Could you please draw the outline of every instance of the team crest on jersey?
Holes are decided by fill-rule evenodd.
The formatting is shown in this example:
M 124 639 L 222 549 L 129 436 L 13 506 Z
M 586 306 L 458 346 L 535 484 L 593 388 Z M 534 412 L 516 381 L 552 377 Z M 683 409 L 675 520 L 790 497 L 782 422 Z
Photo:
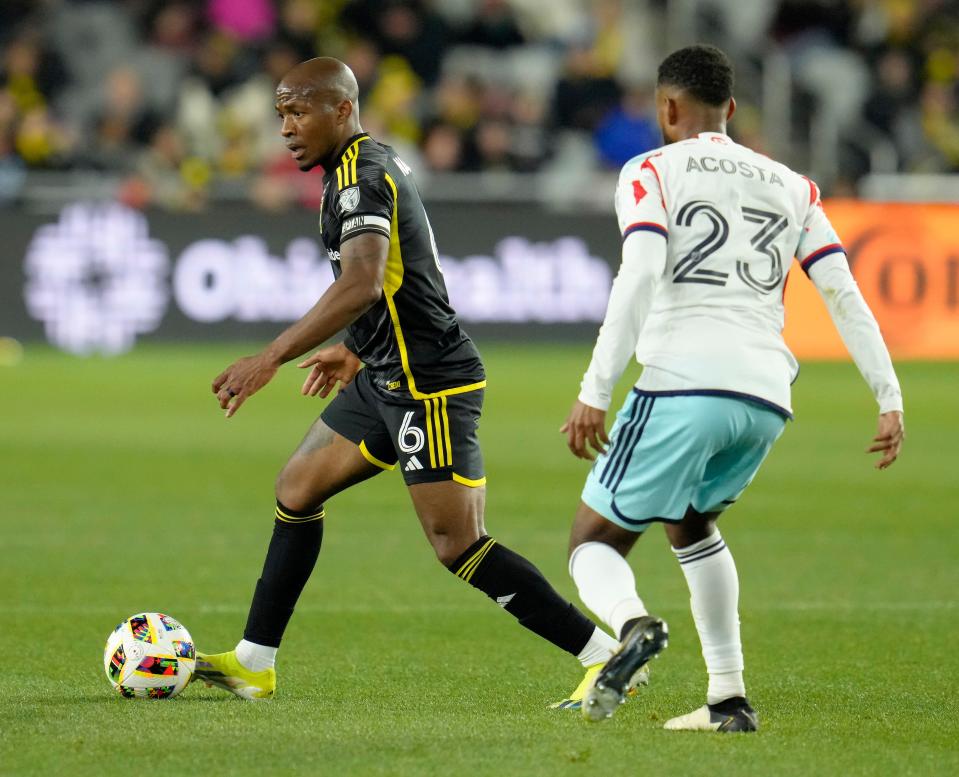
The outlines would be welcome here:
M 341 213 L 345 214 L 354 210 L 357 206 L 359 202 L 360 194 L 358 186 L 352 186 L 340 192 L 339 202 Z

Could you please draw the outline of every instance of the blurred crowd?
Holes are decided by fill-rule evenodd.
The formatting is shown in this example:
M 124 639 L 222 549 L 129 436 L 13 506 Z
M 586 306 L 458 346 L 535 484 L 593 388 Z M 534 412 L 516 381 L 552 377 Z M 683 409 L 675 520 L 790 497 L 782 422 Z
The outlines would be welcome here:
M 855 194 L 855 182 L 871 168 L 870 149 L 892 150 L 893 172 L 935 173 L 959 171 L 959 4 L 954 0 L 856 0 L 840 2 L 782 0 L 771 18 L 767 36 L 788 58 L 792 78 L 797 88 L 796 113 L 813 110 L 830 117 L 841 138 L 832 187 L 835 194 Z
M 119 196 L 129 204 L 201 209 L 214 188 L 234 187 L 265 208 L 279 208 L 292 198 L 317 203 L 320 175 L 299 176 L 279 138 L 272 97 L 277 80 L 298 61 L 320 54 L 340 57 L 353 68 L 359 83 L 363 128 L 394 145 L 413 167 L 426 173 L 615 169 L 629 157 L 660 144 L 651 102 L 656 65 L 666 52 L 669 0 L 114 0 L 4 0 L 0 33 L 0 201 L 16 198 L 30 170 L 105 172 L 121 181 Z M 850 137 L 872 133 L 894 148 L 899 170 L 959 171 L 959 4 L 945 0 L 705 0 L 697 5 L 695 37 L 726 46 L 737 62 L 756 68 L 773 45 L 786 54 L 796 86 L 794 120 L 801 123 L 808 102 L 835 114 L 837 126 Z M 739 92 L 742 113 L 732 129 L 740 140 L 767 149 L 758 90 Z M 836 185 L 852 186 L 870 167 L 863 145 L 851 145 Z

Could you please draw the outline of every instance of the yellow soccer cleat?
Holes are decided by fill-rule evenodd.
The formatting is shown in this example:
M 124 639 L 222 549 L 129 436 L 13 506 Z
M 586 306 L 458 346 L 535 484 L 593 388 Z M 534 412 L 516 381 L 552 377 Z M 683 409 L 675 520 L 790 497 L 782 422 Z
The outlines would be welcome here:
M 216 686 L 248 701 L 263 701 L 273 698 L 276 686 L 276 674 L 273 668 L 255 672 L 245 669 L 239 662 L 234 651 L 217 654 L 204 654 L 197 651 L 194 678 L 205 682 L 207 686 Z
M 582 681 L 566 699 L 549 705 L 550 709 L 580 710 L 587 690 L 591 687 L 596 677 L 605 665 L 605 661 L 588 667 Z M 636 685 L 649 685 L 649 666 L 643 666 L 632 679 L 627 695 L 632 696 L 636 694 Z

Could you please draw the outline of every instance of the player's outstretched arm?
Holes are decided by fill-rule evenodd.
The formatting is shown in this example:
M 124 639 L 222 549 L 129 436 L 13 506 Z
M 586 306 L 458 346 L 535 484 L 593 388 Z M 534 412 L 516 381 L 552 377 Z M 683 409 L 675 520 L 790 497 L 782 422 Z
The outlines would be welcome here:
M 229 419 L 246 400 L 269 382 L 281 365 L 302 355 L 309 350 L 326 341 L 357 319 L 381 298 L 389 242 L 387 238 L 377 233 L 364 233 L 351 238 L 341 245 L 341 274 L 307 313 L 282 333 L 261 353 L 238 360 L 214 379 L 212 389 Z
M 890 411 L 879 416 L 878 429 L 877 433 L 873 440 L 873 444 L 867 449 L 867 453 L 883 452 L 882 458 L 874 465 L 878 469 L 886 469 L 897 460 L 905 435 L 904 430 L 903 412 L 897 411 Z

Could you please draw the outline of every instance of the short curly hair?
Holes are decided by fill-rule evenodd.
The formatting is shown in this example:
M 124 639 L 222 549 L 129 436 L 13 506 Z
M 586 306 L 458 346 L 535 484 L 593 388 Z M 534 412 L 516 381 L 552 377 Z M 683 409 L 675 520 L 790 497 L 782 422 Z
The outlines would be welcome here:
M 657 86 L 675 86 L 685 90 L 699 101 L 711 106 L 720 106 L 731 98 L 734 81 L 732 64 L 726 54 L 715 46 L 700 44 L 696 44 L 677 50 L 664 59 L 658 69 Z

